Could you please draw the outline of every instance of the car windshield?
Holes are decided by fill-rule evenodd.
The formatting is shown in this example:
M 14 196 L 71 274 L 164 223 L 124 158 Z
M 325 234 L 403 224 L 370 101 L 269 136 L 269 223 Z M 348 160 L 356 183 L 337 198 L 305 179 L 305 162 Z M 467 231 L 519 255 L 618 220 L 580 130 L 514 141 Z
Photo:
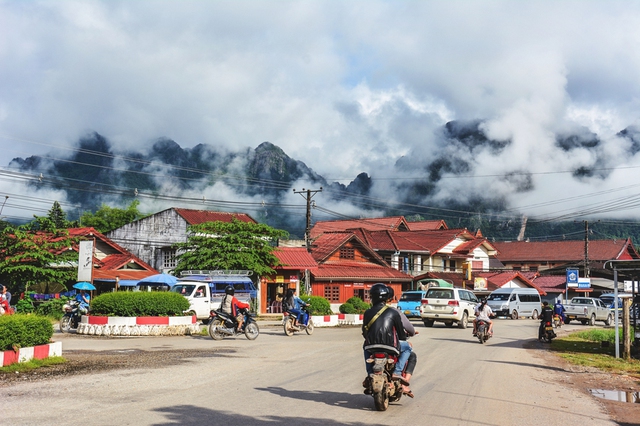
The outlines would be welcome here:
M 509 298 L 509 294 L 505 293 L 501 294 L 491 294 L 488 296 L 488 300 L 493 301 L 507 301 Z
M 187 296 L 190 296 L 195 288 L 195 285 L 190 285 L 178 284 L 173 287 L 172 287 L 171 291 L 174 292 Z
M 403 293 L 400 299 L 400 301 L 420 301 L 422 298 L 422 293 Z
M 452 289 L 429 289 L 426 295 L 426 298 L 445 299 L 452 299 L 454 298 Z

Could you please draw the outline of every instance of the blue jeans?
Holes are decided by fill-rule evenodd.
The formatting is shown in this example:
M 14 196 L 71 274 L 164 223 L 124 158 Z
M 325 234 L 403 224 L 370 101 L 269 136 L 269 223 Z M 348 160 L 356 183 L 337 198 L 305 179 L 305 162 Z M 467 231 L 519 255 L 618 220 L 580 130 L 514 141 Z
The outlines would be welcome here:
M 306 326 L 308 321 L 308 315 L 304 311 L 296 309 L 292 309 L 288 311 L 296 315 L 297 320 L 300 325 Z
M 405 367 L 412 350 L 412 348 L 407 341 L 400 341 L 400 352 L 393 374 L 396 375 L 401 375 Z M 368 375 L 373 374 L 373 363 L 367 363 L 366 361 L 371 355 L 370 351 L 364 350 L 365 367 Z

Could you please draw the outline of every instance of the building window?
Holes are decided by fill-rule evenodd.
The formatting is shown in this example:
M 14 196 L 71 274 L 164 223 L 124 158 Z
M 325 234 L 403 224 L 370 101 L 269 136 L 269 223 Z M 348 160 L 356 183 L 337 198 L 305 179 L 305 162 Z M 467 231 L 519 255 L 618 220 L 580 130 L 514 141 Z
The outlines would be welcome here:
M 354 250 L 353 248 L 345 247 L 341 247 L 339 255 L 340 259 L 354 259 Z
M 450 260 L 449 263 L 449 271 L 451 271 L 455 272 L 456 270 L 456 261 L 454 260 Z
M 537 272 L 538 270 L 538 266 L 529 266 L 529 271 L 533 272 Z
M 164 248 L 161 250 L 162 260 L 162 269 L 171 269 L 175 268 L 177 264 L 176 259 L 176 250 L 171 248 Z
M 519 266 L 514 266 L 513 269 L 515 271 L 521 271 L 522 268 Z
M 324 289 L 324 297 L 330 302 L 339 302 L 340 300 L 340 287 L 338 286 L 331 286 L 327 285 Z

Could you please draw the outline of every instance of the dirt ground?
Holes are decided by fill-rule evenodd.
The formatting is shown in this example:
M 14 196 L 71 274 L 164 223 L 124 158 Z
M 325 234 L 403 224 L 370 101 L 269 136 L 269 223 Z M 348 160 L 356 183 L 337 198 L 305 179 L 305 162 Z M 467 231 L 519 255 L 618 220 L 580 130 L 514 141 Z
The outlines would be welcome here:
M 640 393 L 640 379 L 624 375 L 607 373 L 595 368 L 570 364 L 553 352 L 548 350 L 540 350 L 540 347 L 536 347 L 535 356 L 541 357 L 546 365 L 557 368 L 557 382 L 566 386 L 574 388 L 590 396 L 590 390 L 595 389 Z M 640 400 L 636 403 L 622 402 L 592 397 L 599 401 L 615 422 L 622 426 L 640 426 Z M 536 342 L 530 345 L 543 345 Z
M 229 351 L 213 350 L 193 350 L 149 351 L 136 350 L 130 351 L 71 351 L 65 352 L 66 363 L 19 374 L 13 373 L 0 373 L 0 387 L 5 387 L 17 382 L 47 380 L 62 376 L 89 374 L 96 372 L 129 368 L 155 368 L 182 363 L 184 359 L 200 357 L 223 357 L 232 355 Z M 617 390 L 632 392 L 640 392 L 640 379 L 603 372 L 594 368 L 572 365 L 550 351 L 533 346 L 529 348 L 548 365 L 558 370 L 557 378 L 558 383 L 575 388 L 589 396 L 591 389 Z M 629 403 L 598 399 L 614 421 L 623 426 L 640 425 L 640 403 Z M 530 345 L 539 345 L 535 342 Z

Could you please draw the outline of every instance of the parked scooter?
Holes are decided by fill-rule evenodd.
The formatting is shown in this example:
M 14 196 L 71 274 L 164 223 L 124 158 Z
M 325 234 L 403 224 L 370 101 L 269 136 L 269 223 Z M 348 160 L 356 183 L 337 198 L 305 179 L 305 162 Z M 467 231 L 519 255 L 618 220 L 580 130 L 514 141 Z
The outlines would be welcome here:
M 238 311 L 244 315 L 243 325 L 242 325 L 241 329 L 237 329 L 237 324 L 234 318 L 230 315 L 219 310 L 211 310 L 208 325 L 208 332 L 212 339 L 217 340 L 221 340 L 227 336 L 235 336 L 239 334 L 244 334 L 248 340 L 255 340 L 259 334 L 259 328 L 252 314 L 248 309 L 241 309 Z
M 287 310 L 283 313 L 283 327 L 285 335 L 292 336 L 294 332 L 298 332 L 304 330 L 308 335 L 312 334 L 314 330 L 314 326 L 307 305 L 301 309 L 307 314 L 307 323 L 306 325 L 298 323 L 296 326 L 293 325 L 295 317 L 295 314 Z
M 477 337 L 481 344 L 484 344 L 491 336 L 489 333 L 489 323 L 483 320 L 478 320 L 477 323 Z
M 544 331 L 542 335 L 542 339 L 540 339 L 544 342 L 545 341 L 549 343 L 551 343 L 553 338 L 557 337 L 556 336 L 555 331 L 554 333 L 552 322 L 548 321 L 546 321 L 544 325 Z
M 373 364 L 373 373 L 368 376 L 365 380 L 365 393 L 373 396 L 375 407 L 377 411 L 384 411 L 388 408 L 389 402 L 394 402 L 399 401 L 403 394 L 403 384 L 401 380 L 393 377 L 393 372 L 398 359 L 396 355 L 392 355 L 385 352 L 373 352 L 370 357 L 366 362 Z
M 77 330 L 79 323 L 81 319 L 82 313 L 79 302 L 75 300 L 70 300 L 63 305 L 64 314 L 59 324 L 60 331 L 64 333 L 68 333 L 72 330 Z

